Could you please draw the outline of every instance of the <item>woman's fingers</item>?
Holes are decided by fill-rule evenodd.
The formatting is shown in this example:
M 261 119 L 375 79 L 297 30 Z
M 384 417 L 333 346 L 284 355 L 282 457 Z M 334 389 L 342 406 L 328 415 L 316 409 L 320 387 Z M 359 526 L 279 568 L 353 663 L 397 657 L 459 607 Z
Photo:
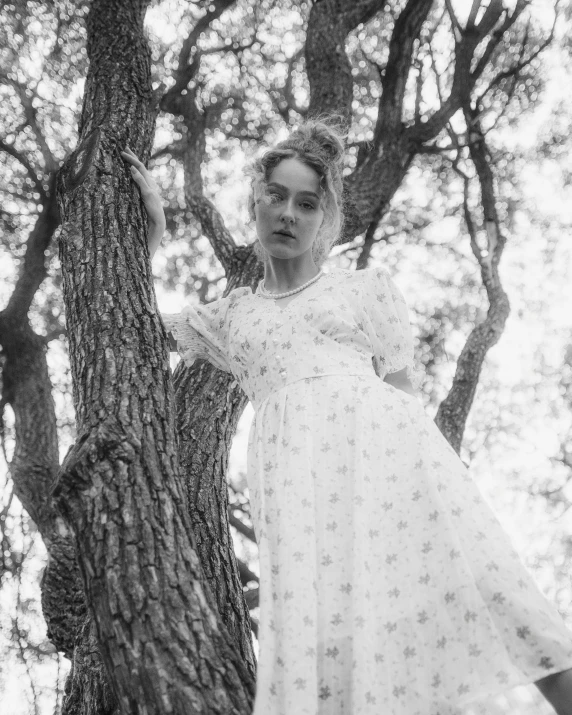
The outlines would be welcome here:
M 133 178 L 136 182 L 142 192 L 151 191 L 154 187 L 154 183 L 153 181 L 147 172 L 143 173 L 136 166 L 132 165 L 130 167 L 130 172 Z
M 152 180 L 145 166 L 128 146 L 126 146 L 125 150 L 121 152 L 122 156 L 136 168 L 145 179 L 148 183 Z
M 131 152 L 125 151 L 120 152 L 124 158 L 131 164 L 140 170 L 144 168 L 144 166 L 140 160 Z
M 152 191 L 152 188 L 144 175 L 133 166 L 131 166 L 130 169 L 131 174 L 138 185 L 141 191 L 142 195 L 146 195 L 148 193 Z
M 134 167 L 133 165 L 129 167 L 131 173 L 133 177 L 136 181 L 140 182 L 144 180 L 144 178 L 141 173 L 137 170 L 135 166 Z
M 137 184 L 147 212 L 149 222 L 157 226 L 164 226 L 165 222 L 165 218 L 160 193 L 160 189 L 143 164 L 127 145 L 125 150 L 121 152 L 122 157 L 130 163 L 130 173 Z

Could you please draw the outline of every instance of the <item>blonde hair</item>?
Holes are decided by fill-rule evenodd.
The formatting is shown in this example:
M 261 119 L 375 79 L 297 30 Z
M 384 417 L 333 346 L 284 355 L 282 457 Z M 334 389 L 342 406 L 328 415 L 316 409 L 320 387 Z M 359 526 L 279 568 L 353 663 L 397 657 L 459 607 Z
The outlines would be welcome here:
M 255 220 L 254 206 L 263 186 L 268 180 L 275 167 L 284 159 L 295 158 L 314 170 L 320 178 L 320 186 L 323 192 L 322 204 L 324 218 L 312 247 L 312 256 L 316 266 L 321 266 L 327 258 L 333 245 L 339 240 L 343 227 L 344 216 L 342 195 L 343 191 L 342 173 L 345 147 L 345 137 L 340 117 L 318 117 L 305 121 L 289 134 L 287 139 L 278 143 L 249 165 L 245 172 L 251 179 L 251 190 L 248 203 L 250 219 Z M 266 252 L 258 239 L 254 245 L 254 252 L 261 263 L 265 262 Z

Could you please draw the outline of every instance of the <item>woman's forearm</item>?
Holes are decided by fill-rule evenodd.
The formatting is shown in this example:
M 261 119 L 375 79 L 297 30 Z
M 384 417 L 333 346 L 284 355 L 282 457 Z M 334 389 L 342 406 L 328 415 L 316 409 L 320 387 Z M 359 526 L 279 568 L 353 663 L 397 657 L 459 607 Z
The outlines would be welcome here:
M 151 260 L 161 242 L 162 237 L 165 229 L 165 225 L 159 225 L 149 221 L 148 236 L 148 247 Z

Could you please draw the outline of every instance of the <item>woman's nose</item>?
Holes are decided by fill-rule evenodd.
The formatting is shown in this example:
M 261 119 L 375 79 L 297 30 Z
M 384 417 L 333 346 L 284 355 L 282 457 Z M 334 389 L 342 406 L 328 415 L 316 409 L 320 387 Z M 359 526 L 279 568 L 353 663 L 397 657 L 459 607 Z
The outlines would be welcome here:
M 281 215 L 281 219 L 285 220 L 294 221 L 294 208 L 292 200 L 288 200 L 284 205 L 283 210 Z

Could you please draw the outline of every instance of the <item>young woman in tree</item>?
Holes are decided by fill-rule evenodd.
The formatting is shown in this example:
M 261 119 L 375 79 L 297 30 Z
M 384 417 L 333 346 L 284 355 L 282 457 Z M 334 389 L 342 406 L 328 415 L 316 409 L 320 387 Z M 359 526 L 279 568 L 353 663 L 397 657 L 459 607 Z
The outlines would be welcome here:
M 187 306 L 180 313 L 162 316 L 186 365 L 201 357 L 234 376 L 256 408 L 248 442 L 247 476 L 260 562 L 260 616 L 257 688 L 254 715 L 449 715 L 513 687 L 534 682 L 560 715 L 572 715 L 572 636 L 553 604 L 543 596 L 460 459 L 414 395 L 419 380 L 406 302 L 385 267 L 356 271 L 322 267 L 342 228 L 343 139 L 332 123 L 308 120 L 253 165 L 250 210 L 257 232 L 255 251 L 264 265 L 264 277 L 255 292 L 244 286 L 207 305 Z M 159 246 L 164 220 L 157 188 L 136 156 L 127 154 L 150 217 L 150 254 Z

